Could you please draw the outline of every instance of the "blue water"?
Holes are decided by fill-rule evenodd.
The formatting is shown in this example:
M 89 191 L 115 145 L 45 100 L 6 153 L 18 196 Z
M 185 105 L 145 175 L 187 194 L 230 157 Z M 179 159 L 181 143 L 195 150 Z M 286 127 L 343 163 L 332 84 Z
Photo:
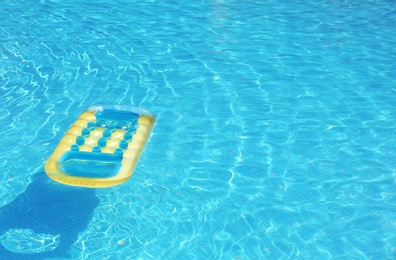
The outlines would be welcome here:
M 88 1 L 4 0 L 0 5 L 0 186 L 0 259 L 298 259 L 396 259 L 396 29 L 396 2 L 391 0 L 253 1 Z M 157 126 L 132 178 L 122 185 L 107 189 L 83 189 L 57 184 L 45 176 L 43 165 L 67 129 L 86 106 L 97 104 L 131 104 L 144 107 L 157 114 Z

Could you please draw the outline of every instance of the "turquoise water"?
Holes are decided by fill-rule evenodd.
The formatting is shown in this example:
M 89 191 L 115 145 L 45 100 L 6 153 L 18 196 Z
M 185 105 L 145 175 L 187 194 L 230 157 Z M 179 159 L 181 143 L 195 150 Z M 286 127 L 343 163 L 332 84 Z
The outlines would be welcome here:
M 0 5 L 0 141 L 0 259 L 332 259 L 396 259 L 396 77 L 396 2 L 389 0 L 367 1 L 193 1 L 86 1 L 27 1 L 5 0 Z M 99 190 L 70 187 L 55 183 L 46 177 L 42 166 L 69 126 L 86 106 L 98 103 L 139 105 L 153 111 L 158 119 L 156 128 L 132 178 L 123 185 Z

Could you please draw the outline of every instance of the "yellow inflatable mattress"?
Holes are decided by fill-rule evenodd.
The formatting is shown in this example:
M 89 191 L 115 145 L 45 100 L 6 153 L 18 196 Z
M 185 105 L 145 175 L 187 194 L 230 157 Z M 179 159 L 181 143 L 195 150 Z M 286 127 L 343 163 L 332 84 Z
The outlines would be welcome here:
M 140 107 L 119 105 L 108 106 L 94 105 L 85 109 L 65 134 L 45 164 L 45 171 L 48 176 L 57 182 L 69 185 L 96 188 L 101 188 L 113 186 L 123 183 L 131 177 L 138 161 L 145 147 L 155 123 L 155 116 L 149 111 Z

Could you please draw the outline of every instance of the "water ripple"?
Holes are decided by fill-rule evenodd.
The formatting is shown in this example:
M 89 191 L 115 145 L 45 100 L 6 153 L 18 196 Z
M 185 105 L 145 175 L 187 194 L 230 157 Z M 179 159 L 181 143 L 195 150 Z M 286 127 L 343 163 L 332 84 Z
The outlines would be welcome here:
M 395 195 L 395 87 L 395 54 L 394 5 L 386 1 L 368 2 L 340 1 L 267 3 L 227 1 L 206 1 L 193 3 L 142 1 L 97 1 L 93 4 L 86 1 L 7 1 L 2 4 L 0 33 L 0 134 L 4 140 L 0 150 L 0 183 L 1 205 L 7 205 L 26 189 L 34 174 L 42 173 L 43 163 L 73 120 L 83 108 L 94 103 L 134 104 L 147 107 L 157 114 L 157 127 L 132 179 L 123 185 L 94 193 L 101 201 L 92 214 L 91 221 L 69 249 L 74 259 L 243 259 L 274 258 L 278 259 L 395 258 Z

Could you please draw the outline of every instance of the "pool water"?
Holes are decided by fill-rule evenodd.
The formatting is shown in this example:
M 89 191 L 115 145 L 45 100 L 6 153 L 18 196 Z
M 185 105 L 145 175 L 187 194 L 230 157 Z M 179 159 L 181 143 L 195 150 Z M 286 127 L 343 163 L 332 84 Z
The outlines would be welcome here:
M 391 0 L 257 1 L 87 1 L 5 0 L 0 5 L 0 134 L 2 142 L 0 149 L 0 259 L 349 259 L 396 259 L 396 29 L 396 2 Z M 132 178 L 122 185 L 106 189 L 89 189 L 66 186 L 54 182 L 45 175 L 43 165 L 69 126 L 86 107 L 93 104 L 129 104 L 146 107 L 157 115 L 157 125 Z

